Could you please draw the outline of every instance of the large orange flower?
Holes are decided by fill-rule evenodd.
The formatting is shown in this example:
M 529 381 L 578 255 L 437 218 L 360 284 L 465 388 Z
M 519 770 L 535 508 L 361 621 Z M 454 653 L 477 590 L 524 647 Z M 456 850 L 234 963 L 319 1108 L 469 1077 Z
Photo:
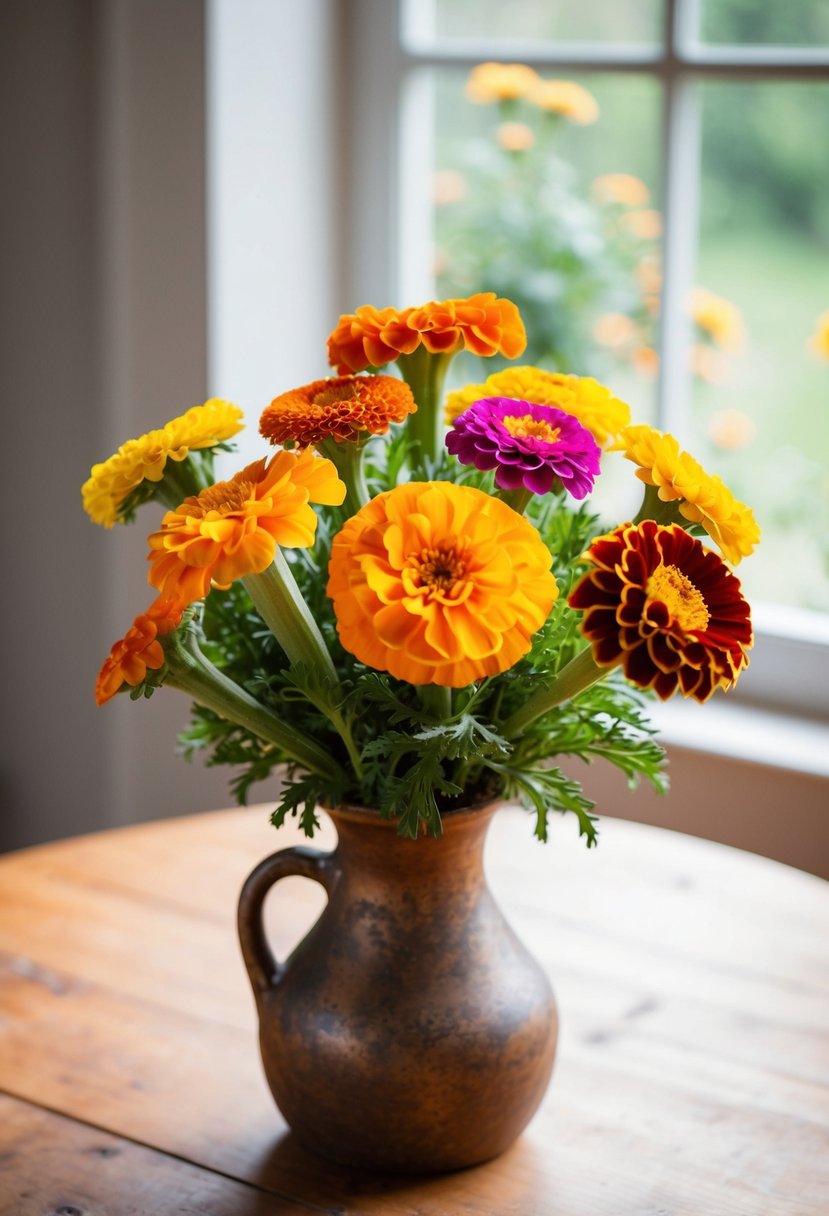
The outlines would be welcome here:
M 748 662 L 747 652 L 754 642 L 748 607 L 738 581 L 717 554 L 705 548 L 678 525 L 662 526 L 649 519 L 639 525 L 624 525 L 595 541 L 586 555 L 593 567 L 578 583 L 568 599 L 571 606 L 584 612 L 582 631 L 592 645 L 593 657 L 599 666 L 621 666 L 627 679 L 640 687 L 652 688 L 663 701 L 676 691 L 703 703 L 718 688 L 729 689 Z
M 406 483 L 372 500 L 347 522 L 333 542 L 328 593 L 332 598 L 342 645 L 364 663 L 412 683 L 460 687 L 512 667 L 530 648 L 532 635 L 544 623 L 558 594 L 548 549 L 533 526 L 503 502 L 472 487 L 439 482 Z
M 501 354 L 509 358 L 516 358 L 526 348 L 526 333 L 517 308 L 511 301 L 497 298 L 494 292 L 485 292 L 468 297 L 430 303 L 398 312 L 391 308 L 380 310 L 367 306 L 357 309 L 354 314 L 342 315 L 337 326 L 328 339 L 328 360 L 342 374 L 361 371 L 370 366 L 382 366 L 414 351 L 422 345 L 432 354 L 451 354 L 463 348 L 483 357 Z
M 346 489 L 331 461 L 316 456 L 308 449 L 301 452 L 280 451 L 268 462 L 264 458 L 247 466 L 229 481 L 217 483 L 185 501 L 164 516 L 161 529 L 149 536 L 151 568 L 148 581 L 164 595 L 179 597 L 186 605 L 206 596 L 212 584 L 220 588 L 229 586 L 234 580 L 265 570 L 273 560 L 276 545 L 307 547 L 313 543 L 317 520 L 310 504 L 341 505 Z
M 158 670 L 164 666 L 165 659 L 162 647 L 157 638 L 173 632 L 181 622 L 183 608 L 179 600 L 159 596 L 145 613 L 138 615 L 125 636 L 114 644 L 98 675 L 95 690 L 96 705 L 101 706 L 111 699 L 125 684 L 134 687 L 142 683 L 148 670 Z
M 400 423 L 417 408 L 410 387 L 398 378 L 384 375 L 362 376 L 353 375 L 323 379 L 277 396 L 264 411 L 260 419 L 260 433 L 276 445 L 291 441 L 302 447 L 318 444 L 330 436 L 339 441 L 356 440 L 362 432 L 385 434 L 391 422 Z

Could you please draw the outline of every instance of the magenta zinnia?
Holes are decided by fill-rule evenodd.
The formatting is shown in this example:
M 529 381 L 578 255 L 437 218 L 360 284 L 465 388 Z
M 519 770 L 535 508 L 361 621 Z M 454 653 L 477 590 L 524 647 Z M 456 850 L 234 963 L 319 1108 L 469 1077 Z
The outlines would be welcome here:
M 642 688 L 652 688 L 663 701 L 678 689 L 683 695 L 704 703 L 717 688 L 729 689 L 748 662 L 747 652 L 753 642 L 749 608 L 742 595 L 739 581 L 719 557 L 677 525 L 664 527 L 648 519 L 639 525 L 624 525 L 595 541 L 586 555 L 594 567 L 580 580 L 569 597 L 570 606 L 584 612 L 582 632 L 591 644 L 594 658 L 599 666 L 621 666 L 627 679 Z
M 503 397 L 492 397 L 479 400 L 457 417 L 446 437 L 446 447 L 464 464 L 483 470 L 495 469 L 495 483 L 504 490 L 524 489 L 535 494 L 545 494 L 560 483 L 575 499 L 582 499 L 588 494 L 599 471 L 600 449 L 591 433 L 570 414 L 554 407 Z

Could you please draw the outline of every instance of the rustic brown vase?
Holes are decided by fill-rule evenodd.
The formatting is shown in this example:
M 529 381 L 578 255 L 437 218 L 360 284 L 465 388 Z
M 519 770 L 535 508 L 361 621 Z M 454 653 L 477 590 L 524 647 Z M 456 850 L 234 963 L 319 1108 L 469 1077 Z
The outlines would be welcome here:
M 482 866 L 484 839 L 497 803 L 446 815 L 443 838 L 400 839 L 393 823 L 370 811 L 350 807 L 332 812 L 340 842 L 331 854 L 301 847 L 281 851 L 264 860 L 246 880 L 239 902 L 239 939 L 259 1010 L 262 1063 L 275 1100 L 300 1142 L 326 1156 L 349 1165 L 404 1172 L 436 1172 L 469 1166 L 497 1155 L 515 1140 L 538 1107 L 551 1075 L 557 1039 L 557 1010 L 547 978 L 508 925 L 487 888 Z M 269 887 L 288 875 L 302 875 L 323 884 L 329 896 L 327 907 L 285 963 L 275 962 L 262 931 L 262 905 Z

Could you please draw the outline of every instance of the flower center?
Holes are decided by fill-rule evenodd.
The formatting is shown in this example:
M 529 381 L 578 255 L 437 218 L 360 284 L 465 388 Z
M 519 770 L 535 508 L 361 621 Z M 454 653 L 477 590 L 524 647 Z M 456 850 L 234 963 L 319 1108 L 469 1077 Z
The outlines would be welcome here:
M 358 397 L 358 391 L 353 382 L 339 385 L 327 387 L 314 395 L 312 399 L 312 405 L 323 408 L 339 403 L 350 401 Z
M 650 577 L 646 586 L 647 598 L 662 601 L 672 616 L 684 631 L 703 630 L 707 627 L 710 617 L 705 601 L 701 593 L 688 577 L 681 572 L 675 565 L 660 564 Z
M 200 491 L 196 499 L 197 508 L 193 509 L 192 514 L 202 518 L 212 511 L 227 514 L 241 509 L 251 497 L 253 490 L 253 483 L 246 480 L 237 480 L 235 478 L 229 481 L 220 481 Z
M 530 413 L 522 416 L 508 415 L 501 420 L 505 428 L 514 438 L 535 438 L 551 444 L 557 443 L 560 436 L 560 429 L 552 426 L 546 421 L 534 418 Z
M 421 587 L 425 587 L 445 595 L 451 593 L 457 583 L 464 575 L 466 568 L 466 561 L 451 546 L 432 548 L 424 548 L 419 554 L 410 559 L 415 579 Z

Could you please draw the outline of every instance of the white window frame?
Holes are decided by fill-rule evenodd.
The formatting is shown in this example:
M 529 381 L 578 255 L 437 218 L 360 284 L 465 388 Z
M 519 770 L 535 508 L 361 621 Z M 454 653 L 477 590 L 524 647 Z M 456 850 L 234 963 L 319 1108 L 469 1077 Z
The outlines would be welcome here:
M 350 180 L 353 213 L 351 282 L 356 302 L 405 303 L 430 293 L 431 281 L 420 252 L 431 247 L 422 202 L 430 153 L 430 90 L 424 86 L 424 67 L 469 68 L 482 61 L 524 62 L 543 72 L 645 73 L 662 86 L 663 202 L 664 226 L 659 418 L 662 428 L 680 431 L 688 412 L 690 381 L 683 358 L 689 339 L 686 299 L 693 281 L 700 171 L 700 118 L 696 84 L 702 80 L 829 80 L 829 49 L 704 45 L 699 39 L 699 0 L 663 0 L 663 40 L 653 44 L 598 44 L 497 41 L 477 37 L 440 43 L 431 38 L 428 5 L 415 0 L 348 0 L 349 85 L 347 98 L 354 141 Z M 829 720 L 829 618 L 821 614 L 761 604 L 754 613 L 758 636 L 750 671 L 728 701 L 821 720 Z

